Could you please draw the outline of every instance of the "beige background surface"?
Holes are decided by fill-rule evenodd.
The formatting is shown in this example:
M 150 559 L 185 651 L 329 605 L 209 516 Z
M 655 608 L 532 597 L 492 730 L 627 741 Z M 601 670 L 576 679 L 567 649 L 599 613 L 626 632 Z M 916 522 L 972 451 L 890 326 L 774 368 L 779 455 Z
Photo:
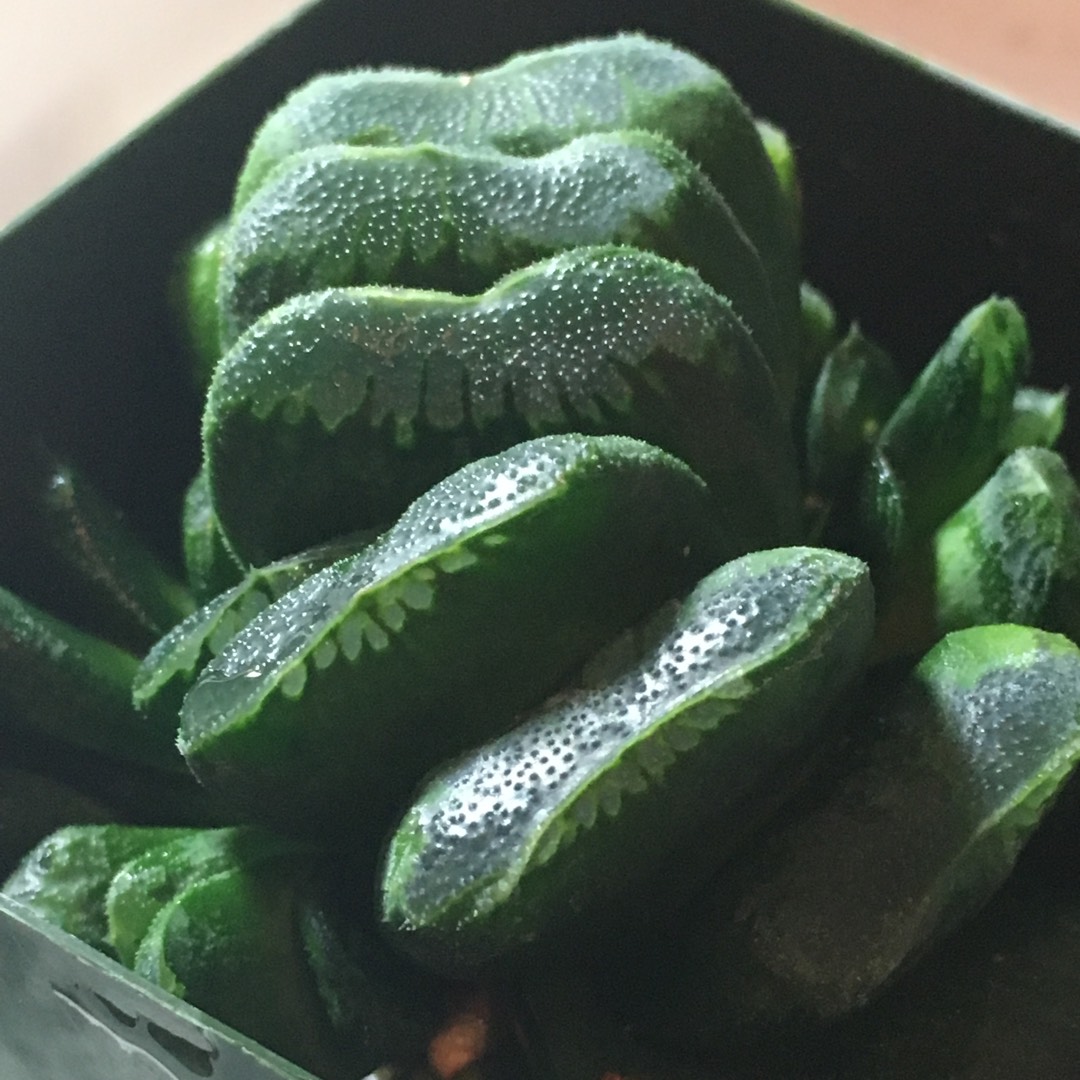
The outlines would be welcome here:
M 804 0 L 805 5 L 855 26 L 1066 121 L 1080 128 L 1080 0 Z
M 298 0 L 5 0 L 0 3 L 0 103 L 0 227 L 250 41 L 253 37 L 302 5 Z
M 298 0 L 34 0 L 19 2 L 0 3 L 0 40 L 3 44 L 0 87 L 0 227 L 263 30 L 301 5 Z M 1080 124 L 1080 0 L 808 0 L 809 5 L 1079 126 Z

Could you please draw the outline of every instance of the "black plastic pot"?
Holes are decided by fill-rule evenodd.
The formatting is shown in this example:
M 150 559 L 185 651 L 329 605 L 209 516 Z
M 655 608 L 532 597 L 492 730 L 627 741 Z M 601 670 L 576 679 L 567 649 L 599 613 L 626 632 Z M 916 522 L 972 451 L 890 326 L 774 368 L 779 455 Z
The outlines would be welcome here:
M 289 89 L 317 71 L 359 64 L 395 63 L 463 69 L 491 64 L 519 49 L 620 29 L 639 29 L 684 45 L 723 69 L 754 110 L 785 128 L 797 149 L 804 183 L 807 275 L 912 372 L 926 360 L 960 314 L 992 292 L 1015 296 L 1029 318 L 1040 382 L 1054 389 L 1073 380 L 1080 333 L 1080 134 L 786 4 L 762 0 L 600 0 L 586 5 L 557 0 L 321 0 L 205 81 L 0 236 L 0 512 L 26 446 L 37 433 L 69 455 L 168 557 L 177 557 L 180 495 L 198 462 L 198 406 L 166 300 L 175 253 L 190 236 L 225 211 L 247 141 L 261 118 Z M 9 1080 L 65 1076 L 88 1080 L 207 1076 L 235 1080 L 305 1075 L 57 933 L 26 922 L 0 901 L 0 1075 Z M 0 564 L 16 518 L 0 513 Z M 1080 462 L 1080 425 L 1073 424 L 1065 449 Z

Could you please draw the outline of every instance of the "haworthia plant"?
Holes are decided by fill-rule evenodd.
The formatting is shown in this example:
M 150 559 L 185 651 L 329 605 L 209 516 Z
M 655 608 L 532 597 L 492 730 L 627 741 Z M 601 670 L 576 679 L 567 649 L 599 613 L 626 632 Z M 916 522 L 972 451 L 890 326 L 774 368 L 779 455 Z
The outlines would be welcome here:
M 204 666 L 248 623 L 271 603 L 316 571 L 362 549 L 377 534 L 368 532 L 342 538 L 259 568 L 249 570 L 241 582 L 218 595 L 172 629 L 151 648 L 140 663 L 132 682 L 132 698 L 137 709 L 151 714 L 165 723 L 177 723 L 183 698 Z
M 230 545 L 253 564 L 266 562 L 352 530 L 391 521 L 411 500 L 466 461 L 550 431 L 618 432 L 647 440 L 686 460 L 712 489 L 718 517 L 743 551 L 794 542 L 800 533 L 795 449 L 766 364 L 734 310 L 693 271 L 648 252 L 616 247 L 580 248 L 513 273 L 479 296 L 374 288 L 328 290 L 289 301 L 255 323 L 218 367 L 208 396 L 203 432 L 213 506 Z
M 240 582 L 243 576 L 243 568 L 226 543 L 213 508 L 206 469 L 201 467 L 185 492 L 181 521 L 183 554 L 188 582 L 194 596 L 203 605 Z
M 1076 640 L 1080 635 L 1080 492 L 1064 460 L 1052 451 L 1033 446 L 1014 451 L 990 478 L 938 531 L 934 537 L 936 622 L 940 632 L 986 623 L 1015 621 L 1059 631 Z
M 955 328 L 890 415 L 873 448 L 872 459 L 864 474 L 863 517 L 866 550 L 879 565 L 902 559 L 905 553 L 922 542 L 986 480 L 998 463 L 1002 441 L 1012 419 L 1014 398 L 1031 360 L 1025 317 L 1012 300 L 993 297 L 972 309 Z
M 402 147 L 333 146 L 302 152 L 282 163 L 234 218 L 224 243 L 218 293 L 223 347 L 227 349 L 257 317 L 295 295 L 334 286 L 394 285 L 459 293 L 479 293 L 510 271 L 569 248 L 616 243 L 652 251 L 696 269 L 707 283 L 730 301 L 776 374 L 791 362 L 782 349 L 772 289 L 758 254 L 725 201 L 697 166 L 662 136 L 641 131 L 585 134 L 538 158 L 518 158 L 486 149 L 452 148 L 425 142 Z
M 592 918 L 598 906 L 610 907 L 619 896 L 635 896 L 689 840 L 710 850 L 707 859 L 715 868 L 760 819 L 762 805 L 772 808 L 785 774 L 828 735 L 829 706 L 859 673 L 872 632 L 873 602 L 867 567 L 849 555 L 797 547 L 749 554 L 712 573 L 687 597 L 663 637 L 638 661 L 600 688 L 563 693 L 508 733 L 435 773 L 409 811 L 390 842 L 382 883 L 382 918 L 402 946 L 427 962 L 451 971 L 467 970 L 534 943 L 553 928 Z
M 51 617 L 0 587 L 0 723 L 5 731 L 5 739 L 21 740 L 21 732 L 40 733 L 64 745 L 82 748 L 138 765 L 178 772 L 185 768 L 174 744 L 175 729 L 166 724 L 150 722 L 136 713 L 131 702 L 131 687 L 139 663 L 135 655 Z
M 2 895 L 29 907 L 35 914 L 101 951 L 111 954 L 105 905 L 109 885 L 114 875 L 125 862 L 164 842 L 193 834 L 194 830 L 105 824 L 66 826 L 49 835 L 28 852 L 0 890 Z
M 697 57 L 670 44 L 632 33 L 525 52 L 492 69 L 460 75 L 397 68 L 349 71 L 318 76 L 295 91 L 269 115 L 253 139 L 237 185 L 235 205 L 240 208 L 268 178 L 275 166 L 297 151 L 334 144 L 400 146 L 429 141 L 444 145 L 492 147 L 506 153 L 536 157 L 588 132 L 638 129 L 662 133 L 703 168 L 740 221 L 770 275 L 787 350 L 794 359 L 798 338 L 799 253 L 784 195 L 751 114 L 724 76 Z M 794 365 L 780 377 L 782 402 L 789 409 L 796 376 Z
M 684 464 L 654 448 L 627 438 L 566 435 L 534 440 L 466 466 L 418 499 L 393 527 L 363 552 L 314 574 L 258 615 L 205 667 L 182 705 L 179 746 L 202 782 L 235 798 L 246 812 L 288 828 L 348 835 L 354 849 L 374 841 L 426 770 L 451 754 L 509 725 L 515 713 L 541 699 L 604 641 L 689 584 L 716 558 L 717 545 L 704 485 Z
M 861 732 L 810 792 L 719 875 L 683 919 L 679 941 L 666 940 L 663 965 L 649 967 L 648 994 L 635 999 L 648 1024 L 675 1045 L 722 1055 L 753 1041 L 840 1019 L 865 1005 L 987 900 L 1011 872 L 1017 856 L 1080 759 L 1080 648 L 1060 635 L 1009 624 L 971 628 L 947 635 L 922 659 L 901 691 Z
M 809 404 L 806 422 L 806 485 L 816 496 L 832 502 L 848 497 L 879 435 L 901 398 L 901 381 L 888 354 L 865 335 L 857 325 L 853 325 L 841 342 L 828 352 L 820 369 Z

